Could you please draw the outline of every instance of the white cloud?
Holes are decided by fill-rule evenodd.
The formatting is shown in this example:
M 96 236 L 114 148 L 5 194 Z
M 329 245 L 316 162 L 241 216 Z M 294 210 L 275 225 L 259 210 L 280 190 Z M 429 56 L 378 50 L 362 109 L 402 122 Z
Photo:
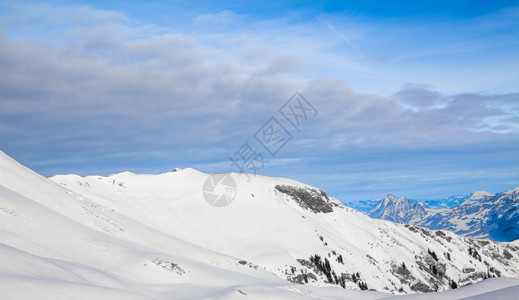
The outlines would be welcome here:
M 19 35 L 18 26 L 27 17 L 11 17 L 11 23 L 4 23 L 4 34 L 0 36 L 0 140 L 13 149 L 34 149 L 49 159 L 49 169 L 53 168 L 52 159 L 67 152 L 72 161 L 75 157 L 98 159 L 104 166 L 109 161 L 139 162 L 147 156 L 162 162 L 167 159 L 212 169 L 229 167 L 224 161 L 256 131 L 298 89 L 319 111 L 318 117 L 309 121 L 270 167 L 277 170 L 289 169 L 300 164 L 310 164 L 316 156 L 340 160 L 354 152 L 386 150 L 404 152 L 419 149 L 459 148 L 467 151 L 487 145 L 508 149 L 519 143 L 517 92 L 446 92 L 424 79 L 442 72 L 441 67 L 430 74 L 413 77 L 416 72 L 429 73 L 430 67 L 411 69 L 408 65 L 385 72 L 394 62 L 366 62 L 377 43 L 360 34 L 354 35 L 356 40 L 362 40 L 362 49 L 368 58 L 361 58 L 347 45 L 327 28 L 325 22 L 311 21 L 307 24 L 284 24 L 280 21 L 246 24 L 240 28 L 216 32 L 203 30 L 205 22 L 194 22 L 191 31 L 146 24 L 134 24 L 122 14 L 84 8 L 75 13 L 80 22 L 62 15 L 64 9 L 45 6 L 44 10 L 31 13 L 31 19 L 49 26 L 55 13 L 61 25 L 52 29 L 57 34 L 50 39 L 38 39 L 38 26 L 28 35 Z M 398 83 L 422 81 L 391 91 L 388 96 L 379 91 Z M 360 182 L 367 182 L 373 171 L 356 170 Z M 154 170 L 160 170 L 160 163 L 150 164 Z M 472 76 L 462 79 L 470 84 Z M 390 178 L 409 175 L 404 172 Z
M 225 10 L 217 13 L 213 13 L 203 14 L 196 17 L 195 20 L 197 22 L 204 22 L 213 23 L 226 24 L 238 22 L 244 19 L 246 16 L 241 15 L 236 13 L 232 11 Z

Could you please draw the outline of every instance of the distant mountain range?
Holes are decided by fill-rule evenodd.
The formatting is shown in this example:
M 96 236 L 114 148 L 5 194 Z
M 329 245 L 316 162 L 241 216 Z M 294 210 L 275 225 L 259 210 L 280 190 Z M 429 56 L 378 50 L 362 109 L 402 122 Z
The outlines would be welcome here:
M 439 229 L 452 231 L 458 234 L 476 238 L 486 238 L 497 241 L 511 241 L 519 239 L 519 198 L 519 187 L 515 189 L 496 194 L 480 191 L 475 192 L 468 196 L 454 196 L 439 200 L 433 200 L 420 202 L 404 198 L 398 198 L 392 195 L 388 195 L 384 199 L 376 201 L 364 201 L 352 206 L 366 213 L 373 218 L 381 219 L 420 226 L 435 230 Z
M 425 200 L 419 201 L 417 202 L 421 202 L 425 204 L 430 208 L 452 208 L 459 205 L 465 201 L 466 199 L 470 197 L 470 195 L 453 195 L 455 196 L 450 196 L 442 199 L 432 200 Z
M 409 200 L 425 204 L 429 208 L 434 208 L 438 209 L 447 208 L 452 208 L 459 205 L 469 198 L 472 194 L 468 195 L 455 195 L 440 199 L 426 200 L 419 200 L 409 199 Z M 367 214 L 384 199 L 377 199 L 375 200 L 363 200 L 357 201 L 345 202 L 345 205 Z

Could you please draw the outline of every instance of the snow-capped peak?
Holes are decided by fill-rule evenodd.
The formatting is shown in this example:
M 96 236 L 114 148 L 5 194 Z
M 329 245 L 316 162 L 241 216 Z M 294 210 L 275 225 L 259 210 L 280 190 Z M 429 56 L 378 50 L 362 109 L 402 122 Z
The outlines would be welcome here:
M 451 289 L 454 283 L 464 285 L 492 276 L 519 277 L 519 249 L 513 245 L 468 239 L 449 232 L 431 230 L 372 219 L 357 211 L 346 207 L 320 189 L 289 179 L 254 175 L 251 180 L 242 174 L 216 174 L 231 177 L 235 184 L 232 204 L 218 208 L 204 199 L 205 183 L 214 176 L 190 169 L 153 175 L 126 172 L 108 176 L 90 176 L 62 175 L 47 179 L 8 159 L 1 159 L 0 164 L 0 270 L 2 294 L 10 298 L 39 298 L 64 299 L 79 295 L 85 298 L 108 299 L 186 299 L 194 298 L 231 299 L 245 296 L 252 299 L 307 299 L 382 298 L 391 293 L 431 292 Z M 397 203 L 402 210 L 417 208 L 413 202 L 403 198 Z M 374 289 L 380 293 L 352 293 L 352 289 Z
M 408 223 L 413 218 L 419 218 L 427 213 L 424 208 L 424 205 L 412 200 L 407 199 L 403 197 L 398 198 L 391 194 L 388 194 L 385 198 L 378 203 L 368 214 L 374 218 L 378 218 L 388 220 L 399 223 Z
M 477 191 L 473 192 L 469 198 L 469 199 L 474 200 L 484 199 L 488 197 L 492 197 L 496 195 L 494 194 L 490 193 L 486 191 Z

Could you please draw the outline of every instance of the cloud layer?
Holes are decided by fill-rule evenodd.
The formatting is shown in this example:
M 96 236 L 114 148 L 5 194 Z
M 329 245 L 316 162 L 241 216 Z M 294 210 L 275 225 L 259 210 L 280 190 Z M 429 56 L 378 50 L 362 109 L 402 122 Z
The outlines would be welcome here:
M 485 88 L 454 92 L 450 86 L 442 91 L 426 82 L 418 82 L 411 76 L 420 69 L 411 58 L 398 58 L 394 51 L 380 63 L 373 63 L 380 55 L 368 46 L 371 42 L 364 35 L 379 25 L 350 21 L 338 23 L 335 17 L 320 16 L 306 23 L 293 23 L 282 20 L 249 21 L 247 16 L 228 11 L 194 16 L 190 25 L 165 26 L 139 23 L 123 13 L 87 7 L 59 7 L 48 5 L 10 6 L 9 17 L 2 15 L 0 41 L 0 140 L 5 151 L 46 175 L 67 172 L 84 174 L 120 171 L 127 168 L 147 172 L 166 171 L 176 166 L 189 165 L 208 171 L 233 171 L 228 159 L 270 116 L 279 116 L 278 109 L 295 91 L 300 91 L 318 111 L 318 116 L 305 123 L 302 132 L 294 132 L 294 139 L 262 173 L 293 177 L 329 189 L 342 198 L 356 192 L 357 197 L 370 197 L 397 190 L 424 196 L 431 181 L 440 186 L 465 173 L 467 181 L 457 185 L 467 189 L 489 178 L 504 182 L 497 174 L 506 174 L 505 182 L 518 175 L 519 115 L 519 94 L 507 88 L 492 92 Z M 399 64 L 410 75 L 396 74 L 398 89 L 386 95 L 387 68 L 395 66 L 397 60 L 411 62 Z M 475 164 L 479 159 L 505 154 L 488 166 Z M 416 185 L 407 189 L 401 185 L 406 180 Z M 492 24 L 494 19 L 487 17 L 480 24 Z M 373 85 L 373 92 L 366 92 L 366 85 Z M 412 56 L 421 51 L 408 51 L 405 55 Z M 433 74 L 442 71 L 432 66 Z M 350 41 L 351 36 L 364 45 Z M 424 160 L 435 162 L 433 167 Z M 444 49 L 431 49 L 443 53 Z M 351 29 L 364 26 L 362 30 Z

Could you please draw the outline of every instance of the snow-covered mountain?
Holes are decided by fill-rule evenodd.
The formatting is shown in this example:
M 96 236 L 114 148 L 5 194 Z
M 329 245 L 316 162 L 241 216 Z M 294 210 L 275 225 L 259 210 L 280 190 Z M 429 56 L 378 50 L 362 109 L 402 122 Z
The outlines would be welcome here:
M 421 200 L 416 202 L 420 202 L 423 203 L 428 206 L 426 207 L 439 209 L 446 208 L 452 208 L 459 205 L 465 201 L 466 199 L 470 197 L 470 195 L 453 195 L 442 199 L 428 200 Z
M 453 195 L 441 199 L 425 200 L 419 200 L 405 199 L 407 200 L 421 203 L 425 204 L 427 208 L 439 209 L 448 208 L 452 208 L 459 205 L 465 201 L 471 195 Z M 384 199 L 378 199 L 374 200 L 365 200 L 345 202 L 345 205 L 367 214 Z
M 513 190 L 500 193 L 496 195 L 483 191 L 476 191 L 464 200 L 461 204 L 450 209 L 433 209 L 422 203 L 402 198 L 397 199 L 391 195 L 380 201 L 368 214 L 372 217 L 400 223 L 405 223 L 424 227 L 435 230 L 448 230 L 463 235 L 475 238 L 487 238 L 498 241 L 511 241 L 519 239 L 519 187 Z
M 496 195 L 486 192 L 481 191 L 475 192 L 466 200 L 460 205 L 448 210 L 442 210 L 416 223 L 418 225 L 427 227 L 433 229 L 441 229 L 453 231 L 460 234 L 476 238 L 487 238 L 498 241 L 511 241 L 519 239 L 519 187 L 512 190 L 503 192 Z
M 343 203 L 347 206 L 355 209 L 366 214 L 377 205 L 380 201 L 380 199 L 376 200 L 364 200 L 347 202 Z
M 388 195 L 382 200 L 369 212 L 369 216 L 373 218 L 388 220 L 393 222 L 402 223 L 416 223 L 416 221 L 423 219 L 428 213 L 428 212 L 424 204 L 401 197 L 402 198 L 397 198 L 392 195 Z
M 397 294 L 450 290 L 454 285 L 462 286 L 490 277 L 513 277 L 495 281 L 493 288 L 475 289 L 468 287 L 455 293 L 471 296 L 487 292 L 503 294 L 519 289 L 519 244 L 472 240 L 447 231 L 435 231 L 373 219 L 349 207 L 318 189 L 290 179 L 236 174 L 205 174 L 189 168 L 156 175 L 142 175 L 126 172 L 109 176 L 91 176 L 63 175 L 47 179 L 24 167 L 0 151 L 0 288 L 5 299 L 305 299 L 382 299 Z M 372 289 L 379 292 L 356 291 L 361 289 Z

